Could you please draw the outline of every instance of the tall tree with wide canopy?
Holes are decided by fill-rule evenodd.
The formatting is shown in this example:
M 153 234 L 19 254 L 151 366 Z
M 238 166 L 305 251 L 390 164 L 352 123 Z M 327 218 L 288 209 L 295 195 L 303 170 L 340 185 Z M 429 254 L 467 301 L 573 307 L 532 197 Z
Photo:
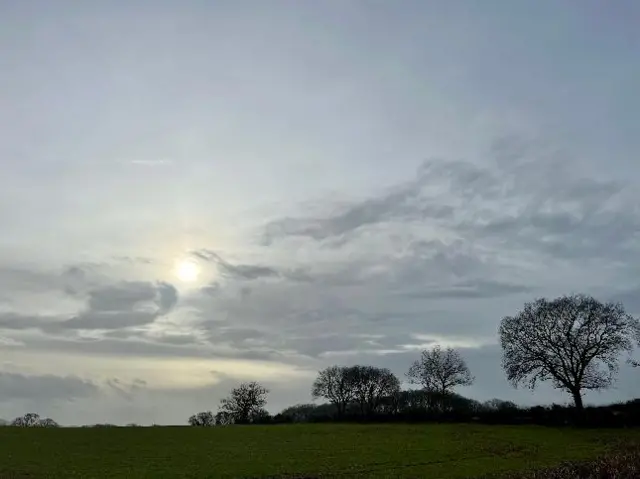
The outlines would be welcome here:
M 327 368 L 319 372 L 317 377 L 312 386 L 311 394 L 313 399 L 317 399 L 323 397 L 329 400 L 336 408 L 338 417 L 342 417 L 346 411 L 347 407 L 351 401 L 355 400 L 355 390 L 352 383 L 354 383 L 350 368 L 336 365 Z
M 231 418 L 237 424 L 248 424 L 264 414 L 263 409 L 267 402 L 266 396 L 270 391 L 257 382 L 253 381 L 251 382 L 243 383 L 239 386 L 233 389 L 228 397 L 221 400 L 220 412 L 227 415 L 226 417 Z
M 562 296 L 553 300 L 539 299 L 525 304 L 523 310 L 514 316 L 503 317 L 499 330 L 500 340 L 503 352 L 503 367 L 510 382 L 516 387 L 524 383 L 533 390 L 539 381 L 550 381 L 555 388 L 564 390 L 571 394 L 578 412 L 583 410 L 583 391 L 606 389 L 612 384 L 618 369 L 620 357 L 623 352 L 633 350 L 633 340 L 639 326 L 638 321 L 626 312 L 621 303 L 603 303 L 590 296 L 576 294 Z
M 370 366 L 356 365 L 348 368 L 347 371 L 353 390 L 353 394 L 354 400 L 359 404 L 360 412 L 363 416 L 371 416 L 376 413 L 384 398 L 396 395 L 400 390 L 400 381 L 389 369 Z

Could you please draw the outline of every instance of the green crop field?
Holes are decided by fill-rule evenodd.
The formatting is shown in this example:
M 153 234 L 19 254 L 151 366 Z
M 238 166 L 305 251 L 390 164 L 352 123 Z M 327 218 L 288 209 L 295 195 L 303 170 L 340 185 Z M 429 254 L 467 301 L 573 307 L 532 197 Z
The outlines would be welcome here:
M 63 478 L 122 477 L 136 478 L 187 477 L 248 477 L 283 476 L 314 477 L 407 477 L 456 478 L 554 464 L 569 459 L 586 459 L 603 453 L 615 440 L 640 440 L 639 430 L 589 430 L 557 429 L 529 426 L 435 425 L 328 425 L 237 426 L 208 428 L 169 427 L 129 428 L 70 428 L 54 429 L 0 428 L 0 477 L 59 477 Z

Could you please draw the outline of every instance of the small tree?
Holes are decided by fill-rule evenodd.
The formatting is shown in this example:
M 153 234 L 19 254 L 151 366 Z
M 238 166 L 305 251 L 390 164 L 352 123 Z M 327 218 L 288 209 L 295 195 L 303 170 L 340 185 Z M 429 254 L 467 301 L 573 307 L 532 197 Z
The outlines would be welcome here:
M 407 372 L 407 376 L 411 383 L 421 385 L 424 390 L 430 393 L 436 393 L 440 396 L 441 406 L 443 409 L 445 399 L 452 391 L 457 386 L 468 386 L 474 383 L 474 378 L 459 352 L 450 347 L 444 350 L 440 346 L 436 346 L 430 350 L 426 350 L 421 353 L 420 359 L 415 361 Z
M 266 397 L 269 391 L 257 382 L 242 383 L 239 387 L 233 389 L 228 397 L 221 400 L 220 411 L 229 414 L 233 419 L 236 424 L 246 424 L 252 422 L 257 418 L 263 415 L 262 411 L 267 402 Z
M 317 377 L 312 386 L 311 395 L 314 400 L 322 397 L 328 399 L 336 408 L 338 417 L 342 417 L 346 411 L 347 406 L 355 398 L 355 391 L 353 387 L 353 378 L 348 368 L 339 366 L 331 366 L 319 372 Z
M 57 422 L 50 418 L 44 418 L 39 421 L 36 427 L 51 428 L 57 428 L 60 426 Z
M 516 387 L 524 382 L 533 390 L 538 381 L 550 381 L 555 388 L 564 390 L 572 395 L 576 409 L 581 413 L 583 409 L 582 391 L 605 389 L 611 385 L 617 372 L 621 352 L 633 350 L 633 334 L 637 331 L 638 321 L 626 313 L 621 303 L 602 303 L 592 297 L 584 295 L 568 295 L 553 300 L 539 299 L 525 304 L 524 309 L 516 315 L 503 318 L 500 327 L 500 339 L 503 351 L 503 367 L 510 382 Z
M 215 416 L 215 423 L 218 425 L 224 426 L 233 424 L 234 422 L 233 416 L 229 413 L 224 411 L 219 411 Z
M 215 426 L 216 422 L 214 415 L 211 411 L 207 411 L 203 412 L 200 412 L 196 414 L 191 416 L 188 421 L 190 426 L 199 427 L 208 427 Z

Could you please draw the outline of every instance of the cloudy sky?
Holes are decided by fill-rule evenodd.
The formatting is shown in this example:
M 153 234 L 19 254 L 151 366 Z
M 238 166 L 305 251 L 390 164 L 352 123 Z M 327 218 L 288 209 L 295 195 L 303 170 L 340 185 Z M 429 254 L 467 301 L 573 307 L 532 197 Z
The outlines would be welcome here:
M 421 349 L 437 343 L 460 348 L 478 381 L 459 392 L 483 400 L 498 396 L 523 403 L 565 401 L 565 395 L 543 387 L 534 394 L 509 387 L 501 370 L 496 328 L 503 316 L 517 313 L 525 301 L 579 291 L 623 301 L 631 313 L 640 313 L 640 94 L 640 3 L 634 0 L 456 1 L 208 1 L 32 2 L 0 2 L 0 417 L 8 418 L 33 410 L 67 424 L 94 422 L 183 423 L 195 411 L 217 408 L 219 399 L 238 381 L 258 379 L 271 387 L 269 410 L 310 400 L 309 388 L 317 370 L 327 365 L 363 363 L 387 366 L 402 377 Z M 586 396 L 590 403 L 640 396 L 638 371 L 623 367 L 615 390 Z

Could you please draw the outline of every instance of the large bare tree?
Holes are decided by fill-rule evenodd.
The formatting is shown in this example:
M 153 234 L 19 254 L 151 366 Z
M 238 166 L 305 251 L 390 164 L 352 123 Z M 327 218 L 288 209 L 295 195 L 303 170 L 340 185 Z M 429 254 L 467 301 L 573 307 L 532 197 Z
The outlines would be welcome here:
M 360 411 L 363 416 L 371 416 L 378 410 L 384 398 L 396 395 L 400 390 L 400 381 L 389 369 L 370 366 L 365 366 L 357 365 L 348 368 L 347 372 L 353 389 L 353 395 L 360 408 Z
M 523 383 L 534 389 L 538 381 L 550 381 L 555 388 L 564 390 L 571 394 L 578 412 L 583 410 L 582 391 L 605 389 L 611 385 L 617 372 L 621 353 L 633 350 L 633 336 L 638 327 L 638 321 L 628 314 L 621 303 L 603 303 L 590 296 L 576 294 L 562 296 L 552 300 L 540 299 L 527 303 L 517 315 L 503 317 L 499 331 L 503 354 L 503 367 L 510 382 L 516 387 Z
M 245 424 L 251 422 L 256 418 L 263 414 L 263 409 L 267 402 L 266 397 L 269 391 L 258 382 L 254 382 L 243 383 L 239 386 L 233 389 L 228 397 L 221 400 L 220 412 L 232 419 L 237 424 Z
M 440 393 L 442 400 L 457 386 L 469 386 L 474 382 L 474 378 L 471 373 L 466 363 L 458 351 L 452 348 L 443 349 L 438 345 L 429 350 L 422 351 L 420 359 L 416 360 L 407 372 L 407 376 L 412 384 L 420 384 L 425 391 Z
M 353 378 L 348 367 L 338 366 L 331 366 L 319 372 L 317 377 L 312 386 L 311 394 L 313 399 L 317 399 L 323 397 L 329 400 L 336 407 L 338 418 L 343 416 L 349 403 L 355 398 L 355 392 L 353 386 Z

